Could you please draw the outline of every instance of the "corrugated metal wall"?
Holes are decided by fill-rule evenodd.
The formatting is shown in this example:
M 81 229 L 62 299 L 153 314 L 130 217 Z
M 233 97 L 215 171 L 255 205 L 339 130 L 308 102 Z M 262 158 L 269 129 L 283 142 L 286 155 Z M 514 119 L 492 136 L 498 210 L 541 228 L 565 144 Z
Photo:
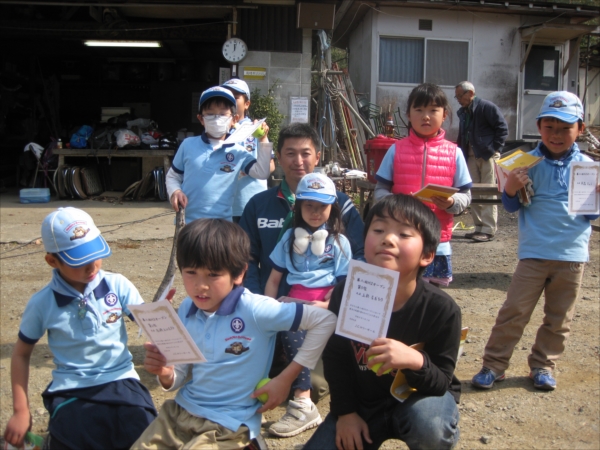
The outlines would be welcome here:
M 245 41 L 251 51 L 302 52 L 302 30 L 296 27 L 296 7 L 273 6 L 255 9 L 241 9 L 238 13 L 239 20 L 238 31 L 239 36 Z

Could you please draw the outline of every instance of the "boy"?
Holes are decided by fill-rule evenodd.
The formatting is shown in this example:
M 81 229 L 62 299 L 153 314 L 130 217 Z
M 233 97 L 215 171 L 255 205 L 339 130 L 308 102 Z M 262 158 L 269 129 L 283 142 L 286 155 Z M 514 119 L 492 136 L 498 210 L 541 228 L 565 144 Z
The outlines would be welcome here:
M 263 123 L 264 136 L 260 141 L 257 160 L 253 155 L 237 144 L 222 144 L 235 121 L 236 105 L 235 98 L 229 90 L 221 87 L 215 87 L 205 90 L 200 97 L 198 119 L 206 130 L 201 136 L 188 138 L 183 141 L 174 158 L 172 166 L 166 177 L 167 190 L 172 207 L 177 212 L 181 206 L 186 209 L 186 224 L 198 218 L 222 218 L 232 221 L 232 204 L 239 173 L 242 171 L 252 177 L 265 180 L 268 176 L 272 149 L 272 144 L 267 141 L 268 127 Z
M 440 224 L 432 211 L 417 199 L 403 194 L 385 196 L 371 208 L 365 223 L 365 258 L 368 263 L 401 273 L 386 337 L 376 338 L 370 346 L 336 335 L 331 336 L 323 354 L 326 378 L 330 387 L 331 411 L 305 446 L 303 450 L 364 449 L 377 449 L 386 439 L 401 439 L 411 448 L 451 448 L 459 439 L 458 425 L 459 415 L 457 406 L 460 396 L 460 383 L 454 375 L 460 340 L 461 326 L 461 310 L 451 297 L 436 287 L 422 280 L 421 273 L 434 257 L 440 234 Z M 391 396 L 390 388 L 398 369 L 402 370 L 410 386 L 416 389 L 403 403 Z M 329 309 L 338 315 L 345 282 L 341 282 L 336 286 L 330 300 Z M 418 351 L 408 346 L 424 342 L 424 350 Z M 382 363 L 376 374 L 370 369 L 377 363 Z
M 249 177 L 242 171 L 239 176 L 233 202 L 233 221 L 239 224 L 240 217 L 248 201 L 256 194 L 267 190 L 267 181 Z M 236 107 L 238 124 L 249 123 L 253 122 L 247 115 L 250 105 L 250 93 L 249 88 L 246 82 L 240 79 L 235 78 L 227 81 L 221 86 L 231 91 L 236 101 Z M 256 158 L 257 157 L 258 139 L 250 135 L 245 141 L 238 143 Z M 272 153 L 269 170 L 271 174 L 275 170 L 275 166 Z
M 127 334 L 123 315 L 131 317 L 127 305 L 144 303 L 136 288 L 122 275 L 101 271 L 102 259 L 111 255 L 111 250 L 90 216 L 82 210 L 68 207 L 60 208 L 47 216 L 42 225 L 42 238 L 46 252 L 45 261 L 54 269 L 51 282 L 30 299 L 23 314 L 18 338 L 13 351 L 11 367 L 14 412 L 7 425 L 4 437 L 6 441 L 17 447 L 22 446 L 24 435 L 31 426 L 31 415 L 28 403 L 29 362 L 34 346 L 46 331 L 56 367 L 52 374 L 52 381 L 43 393 L 44 404 L 50 415 L 48 449 L 81 449 L 128 448 L 157 415 L 149 393 L 141 383 L 132 363 L 132 356 L 127 348 Z
M 570 92 L 562 91 L 549 94 L 544 101 L 536 121 L 542 141 L 530 154 L 545 157 L 543 161 L 530 169 L 518 169 L 510 172 L 502 197 L 504 208 L 510 212 L 519 211 L 519 261 L 508 290 L 506 299 L 500 310 L 485 349 L 482 370 L 472 378 L 472 384 L 477 388 L 490 389 L 495 382 L 504 380 L 511 356 L 542 293 L 545 298 L 543 323 L 538 330 L 528 363 L 534 387 L 541 390 L 555 390 L 556 382 L 553 373 L 557 360 L 564 351 L 583 274 L 584 264 L 589 259 L 588 244 L 591 231 L 590 221 L 599 216 L 574 215 L 568 214 L 568 188 L 571 166 L 578 161 L 592 161 L 580 152 L 575 140 L 585 129 L 583 107 L 578 97 Z M 532 181 L 534 193 L 530 205 L 524 208 L 516 193 Z
M 222 219 L 203 219 L 192 222 L 183 228 L 178 239 L 177 261 L 188 297 L 181 304 L 178 313 L 186 328 L 206 358 L 207 363 L 188 365 L 166 366 L 165 359 L 152 344 L 146 344 L 145 369 L 158 376 L 158 381 L 165 390 L 175 390 L 182 386 L 174 399 L 165 402 L 158 416 L 132 447 L 137 449 L 182 448 L 214 448 L 229 449 L 245 447 L 260 434 L 261 413 L 277 406 L 286 399 L 292 382 L 304 366 L 314 367 L 328 338 L 335 328 L 335 316 L 327 310 L 290 303 L 281 303 L 270 298 L 253 294 L 241 285 L 250 255 L 250 245 L 248 237 L 238 225 Z M 269 373 L 277 331 L 308 330 L 305 341 L 291 364 L 278 376 L 261 388 L 255 391 L 256 384 Z M 257 397 L 264 393 L 268 394 L 268 400 L 260 407 Z M 185 384 L 188 373 L 191 378 Z

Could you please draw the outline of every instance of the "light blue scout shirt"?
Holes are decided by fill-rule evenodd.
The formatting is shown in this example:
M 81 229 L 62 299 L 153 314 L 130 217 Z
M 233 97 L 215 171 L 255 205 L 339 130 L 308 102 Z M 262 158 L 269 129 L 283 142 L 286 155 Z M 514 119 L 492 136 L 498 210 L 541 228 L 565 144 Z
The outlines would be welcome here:
M 101 271 L 86 288 L 83 295 L 63 280 L 57 269 L 54 269 L 52 279 L 49 284 L 32 296 L 25 308 L 20 325 L 19 338 L 25 343 L 34 344 L 48 331 L 48 344 L 53 355 L 56 367 L 53 371 L 50 392 L 95 386 L 121 379 L 130 378 L 139 379 L 132 362 L 132 356 L 127 347 L 127 334 L 124 322 L 124 314 L 130 316 L 127 304 L 142 304 L 143 300 L 134 285 L 122 275 Z
M 272 361 L 277 331 L 297 331 L 302 319 L 302 305 L 294 303 L 281 303 L 268 297 L 253 294 L 242 287 L 236 287 L 228 294 L 214 314 L 207 314 L 197 308 L 188 296 L 178 309 L 179 316 L 191 336 L 208 361 L 204 363 L 176 366 L 177 372 L 185 374 L 191 369 L 192 377 L 177 393 L 175 401 L 191 414 L 208 419 L 234 431 L 244 424 L 250 429 L 251 439 L 260 434 L 261 416 L 255 412 L 261 405 L 258 400 L 250 397 L 259 381 L 268 376 Z
M 187 223 L 200 218 L 221 218 L 232 221 L 232 204 L 238 177 L 241 170 L 247 173 L 256 161 L 255 157 L 238 144 L 227 144 L 214 151 L 205 132 L 200 136 L 187 138 L 183 141 L 174 158 L 172 168 L 175 173 L 184 176 L 181 188 L 188 200 L 185 214 Z
M 335 285 L 341 278 L 347 276 L 349 262 L 352 257 L 352 253 L 349 241 L 344 235 L 339 234 L 340 247 L 332 235 L 328 235 L 324 253 L 320 256 L 315 256 L 311 250 L 311 244 L 307 248 L 306 253 L 302 255 L 290 251 L 290 241 L 294 229 L 289 229 L 284 234 L 270 255 L 271 261 L 275 269 L 281 272 L 289 272 L 286 279 L 289 285 L 294 285 L 298 284 L 308 288 L 326 287 Z M 323 225 L 320 229 L 324 229 Z
M 250 199 L 256 194 L 265 191 L 267 188 L 267 180 L 261 180 L 245 175 L 240 174 L 238 179 L 236 191 L 233 203 L 233 216 L 241 216 L 245 206 Z M 250 136 L 243 142 L 238 143 L 243 147 L 256 159 L 257 157 L 258 140 L 252 136 Z M 246 117 L 237 123 L 241 124 L 248 122 L 252 123 L 253 122 L 250 118 Z
M 460 148 L 457 147 L 455 154 L 456 168 L 452 186 L 461 189 L 472 182 L 463 153 Z M 393 184 L 393 172 L 395 153 L 395 144 L 392 144 L 385 155 L 379 168 L 376 175 L 378 178 L 382 178 L 387 183 Z M 447 242 L 440 243 L 436 251 L 436 255 L 452 255 L 450 241 Z

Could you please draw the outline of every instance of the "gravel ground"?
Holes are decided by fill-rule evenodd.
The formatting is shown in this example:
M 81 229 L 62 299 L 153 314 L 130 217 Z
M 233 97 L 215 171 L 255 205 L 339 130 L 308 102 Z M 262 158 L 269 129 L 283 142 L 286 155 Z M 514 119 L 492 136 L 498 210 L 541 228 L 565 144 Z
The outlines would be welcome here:
M 494 241 L 487 243 L 473 243 L 461 237 L 467 230 L 459 224 L 452 242 L 455 280 L 447 290 L 462 308 L 463 324 L 471 329 L 463 354 L 457 368 L 457 375 L 463 382 L 459 448 L 600 448 L 599 414 L 600 398 L 599 288 L 600 259 L 598 233 L 594 231 L 590 246 L 591 260 L 586 268 L 579 302 L 566 352 L 556 370 L 558 389 L 553 392 L 536 392 L 528 378 L 527 356 L 542 316 L 542 308 L 538 305 L 521 341 L 517 346 L 505 381 L 489 391 L 475 391 L 468 381 L 481 367 L 481 356 L 498 309 L 502 304 L 516 264 L 516 216 L 500 211 L 499 233 Z M 44 261 L 42 247 L 33 243 L 22 248 L 16 244 L 1 244 L 0 249 L 1 322 L 0 343 L 0 426 L 3 430 L 12 412 L 10 380 L 10 355 L 17 334 L 21 314 L 29 297 L 48 282 L 50 269 Z M 164 274 L 171 249 L 170 239 L 146 240 L 117 240 L 110 243 L 114 254 L 103 263 L 106 270 L 123 273 L 136 285 L 145 299 L 151 299 Z M 36 346 L 32 357 L 29 388 L 34 432 L 44 433 L 48 418 L 39 396 L 51 379 L 52 359 L 45 337 Z M 129 323 L 130 346 L 136 367 L 144 383 L 150 388 L 157 408 L 174 394 L 164 394 L 143 368 L 143 338 L 137 337 L 137 327 Z M 280 439 L 270 437 L 265 429 L 263 433 L 271 449 L 301 449 L 314 430 L 310 430 L 292 438 Z M 284 412 L 284 405 L 266 414 L 267 424 L 279 418 Z M 329 408 L 329 397 L 318 402 L 321 415 L 325 417 Z M 465 214 L 455 218 L 467 228 L 472 224 L 470 214 Z M 406 448 L 400 441 L 389 441 L 384 444 L 385 449 Z M 183 286 L 178 278 L 175 306 L 183 299 Z M 133 224 L 129 236 L 143 236 Z

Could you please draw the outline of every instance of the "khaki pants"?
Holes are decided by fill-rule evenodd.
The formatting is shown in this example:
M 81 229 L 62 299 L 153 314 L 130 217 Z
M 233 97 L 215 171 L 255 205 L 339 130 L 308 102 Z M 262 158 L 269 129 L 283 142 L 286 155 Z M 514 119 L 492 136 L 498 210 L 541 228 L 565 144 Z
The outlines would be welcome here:
M 570 326 L 583 275 L 584 263 L 534 259 L 524 259 L 519 261 L 507 293 L 507 297 L 499 312 L 485 349 L 482 365 L 498 373 L 503 373 L 508 367 L 514 349 L 522 336 L 524 330 L 542 293 L 545 295 L 543 324 L 538 329 L 532 351 L 528 358 L 529 367 L 553 370 L 557 360 L 564 351 L 570 331 Z
M 497 230 L 497 220 L 498 214 L 496 205 L 489 205 L 471 204 L 471 213 L 475 227 L 474 231 L 494 235 Z M 472 179 L 473 183 L 495 183 L 494 160 L 492 156 L 488 161 L 481 158 L 476 158 L 472 150 L 469 150 L 469 156 L 467 160 L 467 164 L 470 175 Z M 493 199 L 497 197 L 493 196 L 479 196 L 483 199 Z
M 161 450 L 166 448 L 171 449 L 230 450 L 241 449 L 250 444 L 249 429 L 245 426 L 241 426 L 237 431 L 233 431 L 209 420 L 190 414 L 173 400 L 167 400 L 163 405 L 158 416 L 141 435 L 131 448 L 132 450 L 143 449 Z

